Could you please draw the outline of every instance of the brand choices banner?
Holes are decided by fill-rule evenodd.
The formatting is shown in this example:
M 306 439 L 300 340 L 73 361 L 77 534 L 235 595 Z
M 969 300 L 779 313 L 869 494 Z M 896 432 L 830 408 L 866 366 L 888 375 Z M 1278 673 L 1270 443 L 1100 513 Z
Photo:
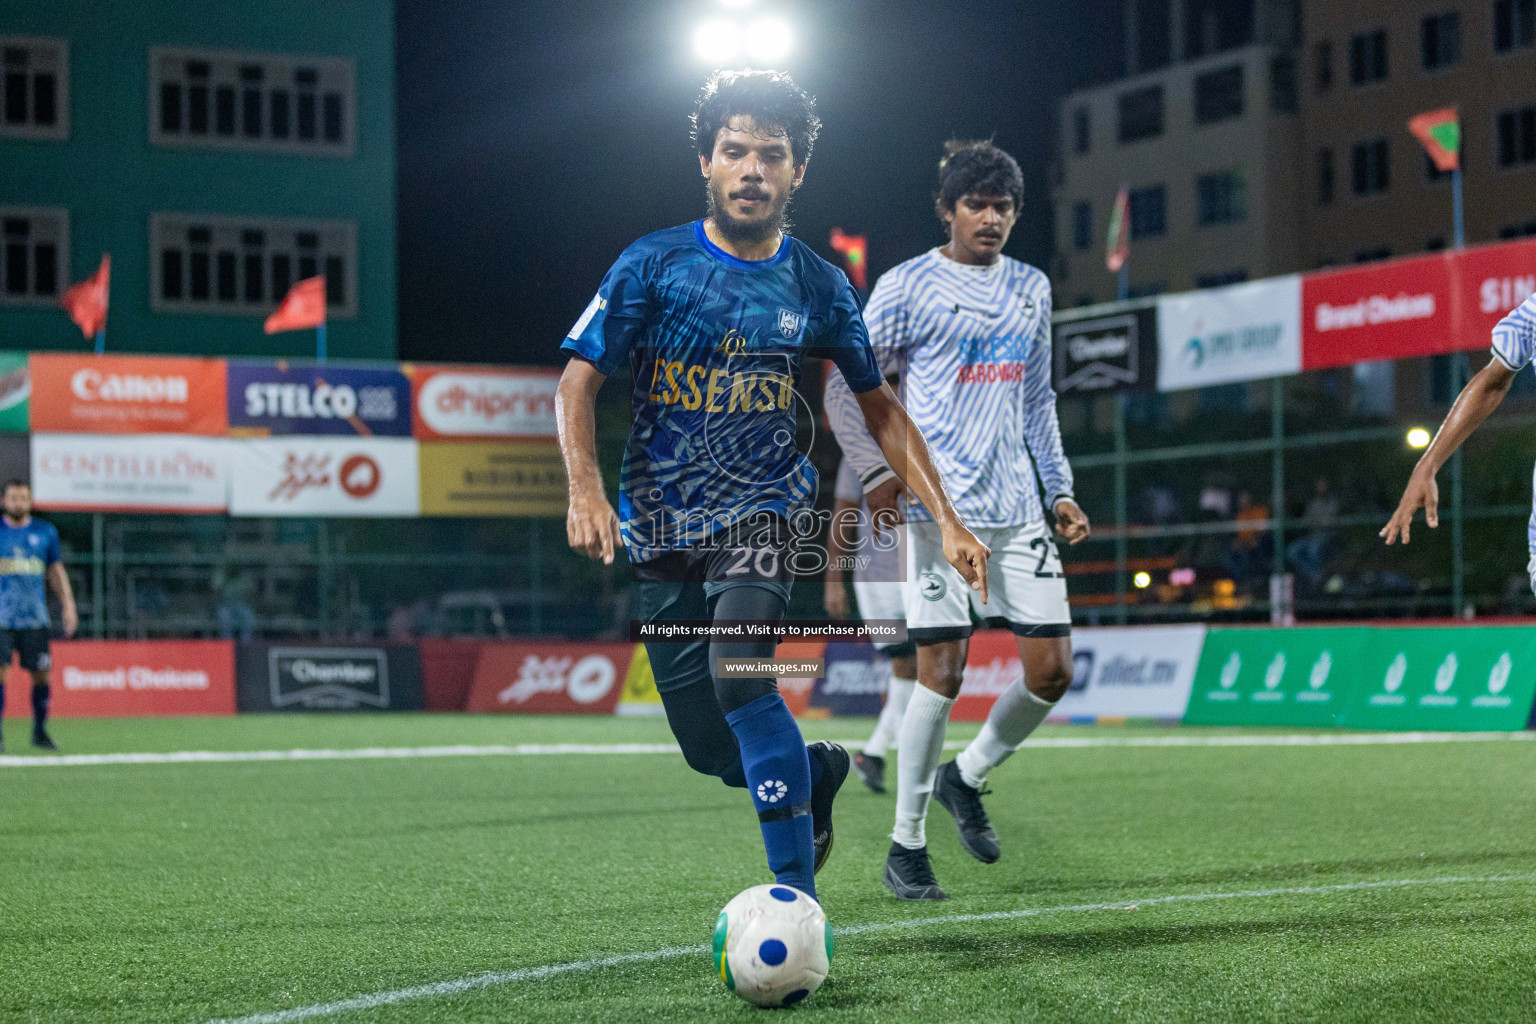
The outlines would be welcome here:
M 36 433 L 31 438 L 30 479 L 36 504 L 41 510 L 215 513 L 228 509 L 227 439 L 190 436 L 173 436 Z
M 559 378 L 559 370 L 522 370 L 418 365 L 411 368 L 415 433 L 418 438 L 475 438 L 486 439 L 555 438 L 554 400 Z
M 1210 630 L 1184 721 L 1193 724 L 1230 725 L 1337 726 L 1357 728 L 1451 730 L 1518 730 L 1526 726 L 1536 688 L 1536 628 L 1508 627 L 1224 629 Z
M 612 714 L 616 709 L 628 670 L 638 645 L 625 643 L 497 642 L 482 646 L 467 699 L 467 710 L 474 712 L 527 712 Z
M 282 438 L 227 441 L 231 451 L 230 512 L 242 516 L 417 516 L 419 509 L 417 442 L 402 438 L 323 439 L 296 435 Z
M 37 353 L 29 357 L 30 387 L 30 426 L 34 432 L 173 433 L 223 436 L 227 431 L 225 361 L 212 359 L 112 356 Z
M 1158 333 L 1157 304 L 1149 302 L 1139 307 L 1125 307 L 1099 315 L 1079 317 L 1069 310 L 1054 321 L 1052 346 L 1054 387 L 1060 394 L 1081 394 L 1136 390 L 1150 390 L 1156 387 L 1158 363 Z
M 1373 360 L 1401 358 L 1453 351 L 1458 324 L 1453 253 L 1446 253 L 1367 266 L 1308 275 L 1303 290 L 1304 368 L 1309 370 Z
M 106 717 L 158 715 L 227 715 L 236 712 L 234 646 L 230 641 L 56 641 L 52 645 L 52 713 L 60 717 Z M 7 680 L 5 713 L 8 718 L 30 716 L 29 690 L 24 670 L 15 667 Z
M 1302 337 L 1299 320 L 1302 286 L 1301 276 L 1293 275 L 1160 298 L 1156 307 L 1159 351 L 1158 389 L 1165 391 L 1208 386 L 1298 373 L 1302 365 Z
M 327 645 L 255 643 L 240 645 L 236 656 L 239 711 L 392 710 L 418 710 L 425 706 L 418 650 L 410 645 L 335 644 Z
M 228 420 L 231 433 L 241 436 L 308 434 L 410 437 L 411 433 L 410 384 L 399 370 L 281 362 L 229 361 L 228 366 Z

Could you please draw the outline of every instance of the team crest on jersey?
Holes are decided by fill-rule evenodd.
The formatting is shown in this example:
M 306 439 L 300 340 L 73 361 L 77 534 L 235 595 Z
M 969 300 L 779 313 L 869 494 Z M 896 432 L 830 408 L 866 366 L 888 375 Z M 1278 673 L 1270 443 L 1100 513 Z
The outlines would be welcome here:
M 946 593 L 947 587 L 945 580 L 937 574 L 931 572 L 922 574 L 919 581 L 919 591 L 922 597 L 928 601 L 935 602 L 942 600 Z
M 799 333 L 802 325 L 803 318 L 801 314 L 782 307 L 778 310 L 777 327 L 784 338 L 793 338 Z

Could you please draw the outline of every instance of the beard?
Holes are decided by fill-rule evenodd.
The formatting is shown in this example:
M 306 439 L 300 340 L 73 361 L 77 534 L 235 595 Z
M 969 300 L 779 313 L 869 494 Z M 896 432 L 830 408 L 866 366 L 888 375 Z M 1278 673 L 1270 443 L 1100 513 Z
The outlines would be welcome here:
M 756 243 L 768 240 L 778 232 L 788 230 L 787 211 L 791 194 L 787 191 L 779 195 L 772 203 L 765 217 L 760 220 L 745 220 L 733 217 L 728 211 L 729 195 L 713 181 L 706 181 L 707 211 L 720 233 L 728 240 L 738 243 Z

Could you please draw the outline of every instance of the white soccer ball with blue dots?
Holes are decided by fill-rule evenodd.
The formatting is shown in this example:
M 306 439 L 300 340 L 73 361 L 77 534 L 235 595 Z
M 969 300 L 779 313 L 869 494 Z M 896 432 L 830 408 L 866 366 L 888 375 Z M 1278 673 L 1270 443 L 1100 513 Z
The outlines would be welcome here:
M 790 886 L 771 884 L 751 887 L 733 898 L 719 914 L 714 932 L 713 951 L 715 969 L 729 990 L 746 1001 L 764 1007 L 788 1007 L 807 999 L 826 979 L 833 950 L 833 937 L 820 905 L 808 895 Z

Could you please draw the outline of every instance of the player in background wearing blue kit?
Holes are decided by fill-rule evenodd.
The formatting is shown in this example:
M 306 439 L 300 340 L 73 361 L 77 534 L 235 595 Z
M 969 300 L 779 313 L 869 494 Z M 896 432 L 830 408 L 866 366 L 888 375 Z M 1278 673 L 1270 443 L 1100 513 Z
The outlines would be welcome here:
M 1531 296 L 1496 325 L 1492 333 L 1492 357 L 1484 368 L 1473 376 L 1456 400 L 1436 434 L 1415 467 L 1395 513 L 1379 533 L 1390 546 L 1400 538 L 1404 545 L 1409 543 L 1414 514 L 1423 507 L 1428 527 L 1438 528 L 1438 491 L 1436 476 L 1440 468 L 1485 419 L 1500 405 L 1519 371 L 1536 360 L 1536 296 Z M 1527 566 L 1533 588 L 1536 592 L 1536 505 L 1527 529 L 1530 560 Z
M 719 72 L 704 88 L 693 117 L 701 175 L 707 180 L 708 218 L 645 236 L 622 253 L 562 346 L 571 355 L 557 391 L 557 424 L 569 482 L 568 541 L 574 549 L 610 564 L 620 538 L 632 564 L 636 628 L 641 631 L 671 728 L 690 767 L 750 792 L 770 866 L 778 881 L 815 896 L 814 875 L 832 846 L 831 801 L 848 773 L 848 752 L 833 744 L 806 745 L 771 676 L 736 675 L 722 659 L 771 659 L 787 603 L 798 537 L 818 488 L 817 473 L 795 444 L 802 362 L 807 355 L 834 361 L 856 397 L 875 440 L 897 474 L 934 512 L 946 555 L 966 584 L 985 592 L 987 549 L 960 523 L 925 445 L 876 367 L 853 290 L 843 274 L 784 231 L 786 204 L 803 179 L 819 125 L 812 100 L 781 72 Z M 621 472 L 618 512 L 609 505 L 597 465 L 594 399 L 604 380 L 627 363 L 632 376 L 632 424 Z M 668 622 L 768 623 L 767 634 L 653 641 L 644 631 Z
M 4 516 L 0 520 L 0 709 L 4 704 L 4 684 L 14 650 L 19 653 L 20 666 L 32 675 L 33 745 L 46 750 L 58 749 L 46 730 L 50 696 L 50 626 L 45 581 L 52 586 L 60 601 L 65 637 L 73 637 L 79 622 L 72 590 L 62 562 L 59 536 L 55 526 L 32 517 L 32 496 L 29 484 L 19 480 L 6 482 L 0 501 Z

